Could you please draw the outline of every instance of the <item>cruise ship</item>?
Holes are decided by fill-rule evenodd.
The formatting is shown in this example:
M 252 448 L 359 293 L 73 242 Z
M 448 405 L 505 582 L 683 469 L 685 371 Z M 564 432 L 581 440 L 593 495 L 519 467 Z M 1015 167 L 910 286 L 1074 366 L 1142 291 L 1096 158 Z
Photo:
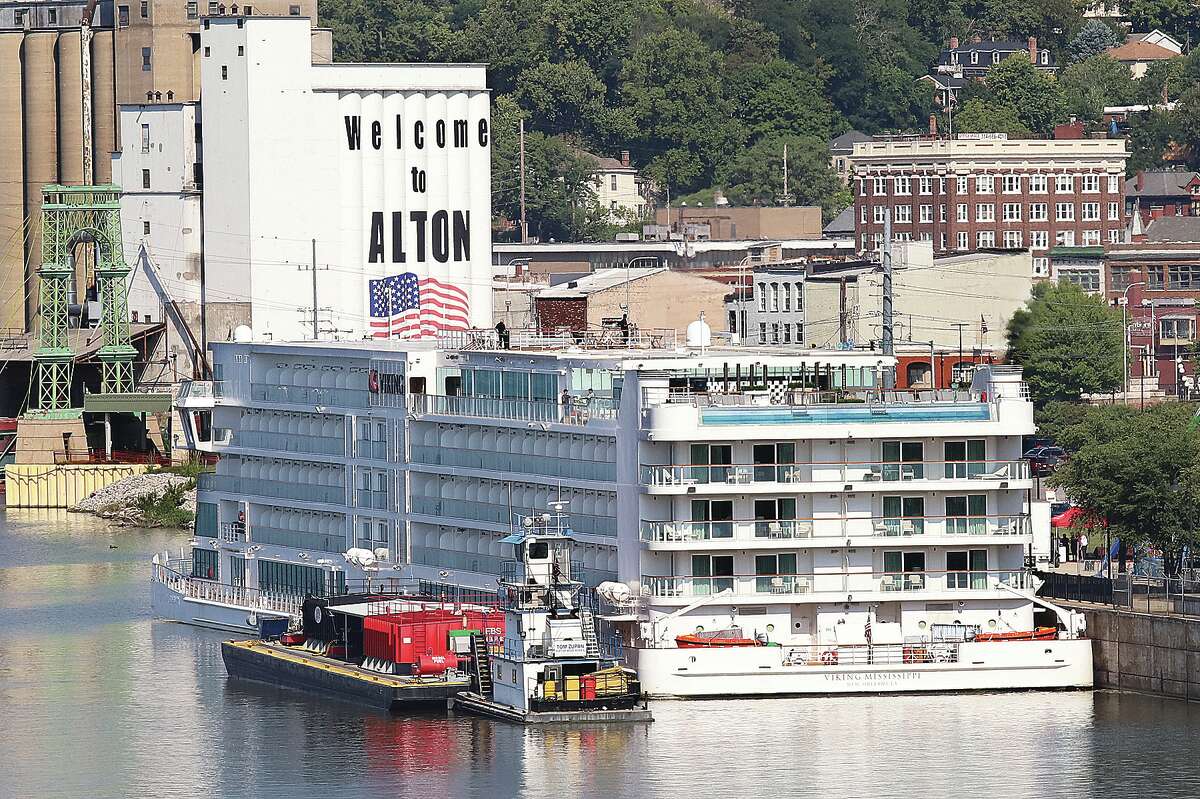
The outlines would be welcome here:
M 700 321 L 679 341 L 673 331 L 643 331 L 582 340 L 514 332 L 504 349 L 489 330 L 455 333 L 427 343 L 390 341 L 281 343 L 244 341 L 213 344 L 215 381 L 186 385 L 178 401 L 191 447 L 220 456 L 215 473 L 201 477 L 194 547 L 183 559 L 155 559 L 154 608 L 169 619 L 246 630 L 261 615 L 292 613 L 305 593 L 335 593 L 365 583 L 496 589 L 510 521 L 566 502 L 584 578 L 609 603 L 607 616 L 650 695 L 685 697 L 848 692 L 1090 687 L 1091 649 L 1078 617 L 1039 600 L 1031 567 L 1049 556 L 1049 512 L 1021 455 L 1022 436 L 1034 432 L 1032 405 L 1017 367 L 979 367 L 969 388 L 899 392 L 882 388 L 895 359 L 874 351 L 716 345 Z

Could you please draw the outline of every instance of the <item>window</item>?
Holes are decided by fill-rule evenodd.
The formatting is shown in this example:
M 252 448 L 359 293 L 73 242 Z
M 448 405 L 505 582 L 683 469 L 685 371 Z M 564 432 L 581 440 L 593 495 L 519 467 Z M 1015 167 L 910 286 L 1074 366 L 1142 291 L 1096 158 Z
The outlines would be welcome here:
M 933 192 L 933 179 L 930 177 L 919 177 L 919 192 L 923 195 L 931 195 Z
M 1110 290 L 1118 292 L 1123 292 L 1132 284 L 1136 269 L 1132 267 L 1115 266 L 1110 269 Z
M 1017 193 L 1021 192 L 1021 175 L 1005 175 L 1003 178 L 1003 192 L 1007 194 Z
M 989 472 L 986 461 L 986 444 L 984 439 L 972 439 L 960 441 L 945 441 L 943 446 L 944 462 L 944 477 L 948 479 L 958 479 L 973 478 Z M 1015 477 L 1015 475 L 1006 475 L 1006 477 Z
M 995 246 L 995 231 L 979 231 L 977 234 L 977 248 L 989 248 Z
M 976 193 L 991 194 L 995 192 L 994 176 L 990 175 L 980 175 L 976 177 Z
M 211 55 L 211 47 L 209 46 L 205 46 L 204 49 L 204 57 L 210 57 Z
M 1122 243 L 1123 239 L 1123 231 L 1117 228 L 1109 229 L 1108 238 L 1109 243 Z
M 267 560 L 259 558 L 258 562 L 259 566 L 259 588 L 264 591 L 302 596 L 309 594 L 322 595 L 326 593 L 325 577 L 326 573 L 325 568 Z
M 969 205 L 965 203 L 961 203 L 957 205 L 956 214 L 956 218 L 958 222 L 969 222 Z
M 150 170 L 148 169 L 142 169 L 142 188 L 147 189 L 151 188 Z
M 927 231 L 923 231 L 919 233 L 918 238 L 921 241 L 932 241 L 932 234 Z
M 991 222 L 995 221 L 995 206 L 991 203 L 980 203 L 976 205 L 976 222 Z
M 877 532 L 884 535 L 919 535 L 924 533 L 924 496 L 883 496 L 882 501 L 882 515 Z
M 1164 277 L 1165 267 L 1156 265 L 1146 267 L 1146 276 L 1147 288 L 1153 290 L 1162 290 L 1164 287 Z
M 1160 338 L 1160 343 L 1171 344 L 1179 342 L 1190 342 L 1195 340 L 1195 318 L 1164 318 L 1159 320 Z
M 767 343 L 767 327 L 766 323 L 759 323 L 759 343 L 763 344 Z
M 886 179 L 883 177 L 875 177 L 873 180 L 873 195 L 878 196 L 886 195 Z
M 208 15 L 217 15 L 219 7 L 219 3 L 214 1 L 215 2 L 209 2 L 208 7 Z
M 758 311 L 767 311 L 767 284 L 763 282 L 757 283 L 758 307 Z
M 732 590 L 734 585 L 733 574 L 733 555 L 709 555 L 692 555 L 692 595 L 706 595 L 715 594 L 725 590 Z
M 1120 192 L 1119 176 L 1113 175 L 1109 175 L 1107 178 L 1107 189 L 1108 193 L 1116 194 Z
M 301 12 L 301 5 L 289 5 L 289 15 L 294 16 L 300 16 Z
M 776 344 L 780 344 L 780 338 L 779 323 L 771 323 L 771 343 Z
M 48 22 L 51 26 L 57 24 L 57 9 L 52 8 L 48 10 Z
M 141 0 L 140 5 L 140 17 L 143 19 L 147 19 L 149 16 L 149 4 L 148 0 Z
M 1069 202 L 1060 202 L 1056 204 L 1056 221 L 1074 221 L 1075 217 L 1074 211 L 1075 205 Z
M 874 206 L 873 210 L 874 214 L 874 222 L 877 224 L 883 224 L 886 218 L 887 210 L 887 206 Z
M 1047 193 L 1047 175 L 1029 175 L 1029 189 L 1030 193 Z
M 920 590 L 924 588 L 925 551 L 912 552 L 886 551 L 883 554 L 883 567 L 885 575 L 881 585 L 881 590 Z
M 613 173 L 610 177 L 610 191 L 617 191 L 617 175 Z
M 987 533 L 986 516 L 986 495 L 978 494 L 963 496 L 945 496 L 946 535 L 982 535 Z
M 912 219 L 911 209 L 911 205 L 897 205 L 895 208 L 895 221 L 898 223 L 911 223 Z
M 860 207 L 860 221 L 865 224 L 868 220 L 868 205 L 864 203 Z
M 998 51 L 993 51 L 992 56 L 992 64 L 996 64 L 1000 63 L 1001 57 L 1001 53 Z
M 702 483 L 713 482 L 728 482 L 733 473 L 730 467 L 732 460 L 732 445 L 720 444 L 714 444 L 692 443 L 689 448 L 690 461 L 693 466 L 698 467 L 690 470 L 690 478 Z
M 1037 250 L 1044 250 L 1048 248 L 1048 231 L 1029 231 L 1030 248 Z
M 151 231 L 151 225 L 149 221 L 143 221 L 143 235 L 149 235 Z
M 126 5 L 122 5 L 118 7 L 118 25 L 121 27 L 127 27 L 129 24 L 129 7 Z
M 933 223 L 933 209 L 932 205 L 919 205 L 919 221 L 922 223 Z
M 151 56 L 151 47 L 141 47 L 142 63 L 142 71 L 151 71 L 152 67 Z
M 198 19 L 198 2 L 193 1 L 186 3 L 186 13 L 187 19 Z
M 237 56 L 244 56 L 244 45 L 238 45 L 237 52 Z M 614 185 L 615 183 L 615 175 L 613 179 Z M 612 187 L 615 189 L 615 185 Z
M 791 343 L 792 338 L 791 335 L 791 326 L 785 323 L 783 326 L 783 343 Z
M 1081 182 L 1082 192 L 1087 193 L 1099 193 L 1100 189 L 1100 176 L 1093 174 L 1086 174 L 1081 177 Z
M 1047 203 L 1031 203 L 1029 207 L 1029 221 L 1048 221 L 1048 208 Z
M 1021 211 L 1022 207 L 1020 203 L 1003 203 L 1003 220 L 1007 222 L 1021 221 Z
M 970 55 L 971 56 L 970 61 L 972 65 L 978 64 L 979 56 L 978 51 L 972 51 Z
M 1058 231 L 1056 234 L 1056 245 L 1070 247 L 1075 246 L 1075 231 Z
M 795 552 L 790 553 L 755 555 L 756 593 L 795 593 L 797 589 L 795 577 L 797 560 Z
M 987 549 L 975 549 L 967 551 L 947 551 L 946 556 L 946 588 L 950 590 L 967 589 L 984 590 L 988 588 L 987 571 Z
M 911 179 L 906 176 L 896 176 L 894 179 L 894 193 L 897 195 L 907 195 L 911 194 Z
M 1056 193 L 1074 193 L 1074 180 L 1072 175 L 1056 175 L 1055 186 Z
M 945 251 L 947 248 L 947 234 L 943 232 L 939 234 L 939 250 Z
M 802 323 L 795 323 L 795 340 L 798 344 L 803 342 L 803 327 Z
M 964 231 L 957 232 L 957 249 L 960 251 L 965 251 L 969 249 L 969 233 Z
M 1086 230 L 1082 232 L 1081 246 L 1096 246 L 1101 244 L 1101 232 L 1098 230 Z
M 195 546 L 192 551 L 192 577 L 202 579 L 215 581 L 219 579 L 219 552 L 215 550 L 202 549 Z
M 1007 230 L 1003 232 L 1003 246 L 1008 249 L 1020 249 L 1023 245 L 1023 236 L 1021 230 Z
M 1100 293 L 1100 275 L 1098 269 L 1074 268 L 1060 268 L 1056 270 L 1058 279 L 1063 280 L 1077 285 L 1087 292 L 1092 293 Z
M 939 205 L 939 219 L 942 223 L 947 221 L 947 207 L 944 203 Z
M 769 310 L 776 313 L 779 309 L 779 283 L 771 283 L 769 297 L 770 297 Z
M 1046 277 L 1049 273 L 1049 259 L 1046 257 L 1035 257 L 1033 260 L 1033 272 L 1035 277 Z
M 221 76 L 222 80 L 227 80 L 228 76 L 227 66 L 222 65 L 221 70 Z
M 1167 284 L 1166 289 L 1173 290 L 1200 289 L 1200 264 L 1182 264 L 1176 265 L 1172 264 L 1168 266 Z
M 141 153 L 150 153 L 150 129 L 149 124 L 144 123 L 140 125 L 141 133 Z
M 961 195 L 965 195 L 969 193 L 968 182 L 970 176 L 957 176 L 956 183 L 956 194 Z
M 791 311 L 792 290 L 792 284 L 788 283 L 783 283 L 783 309 L 786 313 Z
M 1095 202 L 1085 202 L 1081 204 L 1081 217 L 1082 221 L 1099 221 L 1100 217 L 1100 204 Z
M 923 443 L 919 441 L 884 441 L 881 445 L 882 462 L 881 467 L 881 479 L 888 481 L 924 479 L 924 465 Z
M 1120 204 L 1117 202 L 1110 202 L 1108 205 L 1108 221 L 1120 221 L 1121 217 L 1120 212 Z

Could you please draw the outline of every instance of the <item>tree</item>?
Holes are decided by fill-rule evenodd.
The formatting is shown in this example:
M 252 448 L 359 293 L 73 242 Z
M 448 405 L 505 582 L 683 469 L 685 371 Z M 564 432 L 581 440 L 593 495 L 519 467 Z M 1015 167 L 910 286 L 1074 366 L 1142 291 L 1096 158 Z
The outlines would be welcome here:
M 1161 551 L 1166 575 L 1178 575 L 1184 549 L 1200 542 L 1200 435 L 1191 424 L 1194 405 L 1168 402 L 1143 411 L 1121 406 L 1094 407 L 1081 419 L 1066 426 L 1058 440 L 1074 453 L 1051 476 L 1050 485 L 1064 488 L 1074 501 L 1106 521 L 1110 533 L 1136 545 L 1149 545 Z
M 724 166 L 719 177 L 730 202 L 737 205 L 779 205 L 783 194 L 782 159 L 784 144 L 788 146 L 789 189 L 793 204 L 821 206 L 824 221 L 829 221 L 851 203 L 850 195 L 830 166 L 826 140 L 813 137 L 779 136 L 763 140 L 743 150 Z
M 1015 109 L 1022 124 L 1034 132 L 1044 135 L 1050 134 L 1054 125 L 1066 118 L 1065 105 L 1060 88 L 1053 78 L 1036 69 L 1027 57 L 1016 54 L 990 69 L 985 78 L 985 87 L 995 102 Z
M 831 137 L 838 115 L 824 95 L 824 86 L 812 73 L 781 59 L 775 59 L 767 63 L 750 65 L 735 71 L 729 77 L 730 94 L 739 110 L 739 116 L 753 139 L 784 134 L 815 136 L 826 140 Z
M 1103 53 L 1110 47 L 1117 47 L 1123 43 L 1124 38 L 1105 23 L 1097 19 L 1093 19 L 1088 21 L 1076 36 L 1070 40 L 1067 49 L 1071 62 L 1079 62 Z
M 533 126 L 546 132 L 581 136 L 605 141 L 630 137 L 636 132 L 626 113 L 606 105 L 606 88 L 587 63 L 577 60 L 558 63 L 543 62 L 522 72 L 517 81 L 517 89 L 512 96 L 530 113 Z
M 1069 114 L 1085 121 L 1098 122 L 1102 120 L 1104 108 L 1111 105 L 1127 105 L 1136 98 L 1137 89 L 1128 67 L 1103 54 L 1093 56 L 1069 66 L 1059 75 L 1058 81 Z
M 1200 7 L 1192 0 L 1130 0 L 1125 15 L 1135 31 L 1149 31 L 1160 29 L 1174 36 L 1186 45 L 1196 43 L 1200 38 Z
M 1031 131 L 1022 123 L 1016 110 L 1006 104 L 993 105 L 979 99 L 972 99 L 965 102 L 953 116 L 954 132 L 959 133 L 976 133 L 999 132 L 1007 133 L 1011 138 L 1028 138 L 1032 136 Z
M 1007 330 L 1009 360 L 1022 366 L 1035 405 L 1040 407 L 1053 400 L 1078 401 L 1082 393 L 1101 393 L 1113 391 L 1121 385 L 1123 368 L 1122 358 L 1123 338 L 1121 314 L 1108 306 L 1102 297 L 1089 295 L 1076 285 L 1065 281 L 1057 284 L 1043 283 L 1035 285 L 1027 307 L 1014 313 Z
M 450 0 L 328 0 L 321 7 L 322 23 L 332 29 L 336 60 L 366 62 L 401 61 L 417 62 L 446 60 L 454 46 L 454 35 L 449 23 L 451 6 Z
M 969 0 L 963 4 L 965 13 L 976 24 L 975 32 L 998 38 L 1024 39 L 1030 35 L 1038 38 L 1039 46 L 1059 50 L 1083 27 L 1083 20 L 1076 3 L 1072 0 Z
M 1142 77 L 1136 81 L 1139 103 L 1160 104 L 1166 99 L 1176 98 L 1189 85 L 1184 78 L 1185 58 L 1181 56 L 1150 63 Z
M 1130 118 L 1128 136 L 1131 154 L 1126 165 L 1128 175 L 1134 175 L 1137 171 L 1160 169 L 1166 166 L 1165 155 L 1168 149 L 1172 147 L 1179 132 L 1176 114 L 1168 111 L 1153 111 Z

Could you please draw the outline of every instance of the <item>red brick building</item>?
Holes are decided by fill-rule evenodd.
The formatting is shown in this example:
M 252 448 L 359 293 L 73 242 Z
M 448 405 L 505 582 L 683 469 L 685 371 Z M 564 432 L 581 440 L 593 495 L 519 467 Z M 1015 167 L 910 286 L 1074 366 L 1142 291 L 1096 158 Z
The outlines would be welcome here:
M 861 250 L 874 250 L 882 240 L 885 216 L 891 214 L 893 237 L 903 240 L 932 240 L 935 252 L 964 252 L 994 248 L 1032 250 L 1035 276 L 1048 277 L 1048 250 L 1055 246 L 1093 246 L 1123 241 L 1126 228 L 1124 174 L 1127 151 L 1123 140 L 1091 139 L 1067 140 L 1017 140 L 989 139 L 930 139 L 862 142 L 854 146 L 855 241 Z
M 1200 173 L 1183 170 L 1164 170 L 1160 171 L 1140 171 L 1126 182 L 1126 202 L 1127 216 L 1136 210 L 1141 217 L 1142 224 L 1147 226 L 1154 220 L 1162 217 L 1183 216 L 1200 216 Z

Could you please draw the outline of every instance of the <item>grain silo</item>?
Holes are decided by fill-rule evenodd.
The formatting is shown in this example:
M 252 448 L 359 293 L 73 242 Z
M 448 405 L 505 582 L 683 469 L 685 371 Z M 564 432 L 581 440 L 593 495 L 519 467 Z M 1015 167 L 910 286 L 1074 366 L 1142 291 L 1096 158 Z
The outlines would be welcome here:
M 84 140 L 83 133 L 81 32 L 77 29 L 59 33 L 57 47 L 57 86 L 59 181 L 66 185 L 80 185 L 85 183 L 83 171 Z
M 41 258 L 41 237 L 40 210 L 42 185 L 58 183 L 57 112 L 57 84 L 56 53 L 58 34 L 52 31 L 35 31 L 27 34 L 24 40 L 22 65 L 24 104 L 25 206 L 28 229 L 26 252 L 26 262 L 30 271 L 36 270 Z M 31 281 L 26 307 L 26 316 L 31 322 L 36 315 L 38 296 L 36 281 Z
M 24 200 L 23 119 L 21 50 L 24 36 L 22 32 L 0 32 L 0 261 L 0 329 L 22 329 L 25 325 L 24 304 L 22 300 L 25 273 L 23 240 Z
M 111 181 L 112 168 L 111 157 L 116 148 L 116 115 L 114 73 L 114 34 L 110 29 L 93 32 L 91 59 L 92 68 L 93 136 L 92 140 L 93 154 L 93 183 L 104 184 Z

